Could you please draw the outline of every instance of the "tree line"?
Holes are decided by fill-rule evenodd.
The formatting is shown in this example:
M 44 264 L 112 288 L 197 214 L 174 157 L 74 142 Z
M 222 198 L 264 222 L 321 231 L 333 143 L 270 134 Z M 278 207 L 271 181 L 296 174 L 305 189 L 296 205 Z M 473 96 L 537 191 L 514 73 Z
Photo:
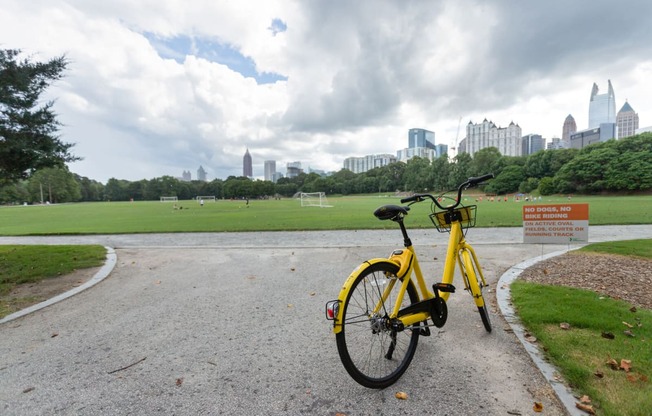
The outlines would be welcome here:
M 525 157 L 503 156 L 493 147 L 483 149 L 472 155 L 463 152 L 451 159 L 445 156 L 432 160 L 416 157 L 405 163 L 399 162 L 358 174 L 345 169 L 324 177 L 314 173 L 302 173 L 293 178 L 280 178 L 277 183 L 235 176 L 211 181 L 185 181 L 169 176 L 131 181 L 112 178 L 105 184 L 70 172 L 66 166 L 56 166 L 37 170 L 29 178 L 0 187 L 0 204 L 20 203 L 98 201 L 159 200 L 161 196 L 175 196 L 182 200 L 203 196 L 214 196 L 219 199 L 291 197 L 298 192 L 325 192 L 329 195 L 339 195 L 404 192 L 441 192 L 452 189 L 469 177 L 492 172 L 497 176 L 484 187 L 484 192 L 497 195 L 518 193 L 546 195 L 559 193 L 590 194 L 605 192 L 632 192 L 652 190 L 652 133 L 644 133 L 629 138 L 598 143 L 579 149 L 543 150 Z

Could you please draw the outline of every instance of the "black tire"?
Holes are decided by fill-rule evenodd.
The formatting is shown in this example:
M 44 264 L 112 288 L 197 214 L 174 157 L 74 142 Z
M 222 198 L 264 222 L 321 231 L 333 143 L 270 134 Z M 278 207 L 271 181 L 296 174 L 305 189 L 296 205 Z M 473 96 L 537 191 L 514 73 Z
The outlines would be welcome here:
M 343 313 L 342 330 L 336 336 L 338 351 L 342 362 L 347 371 L 354 380 L 365 387 L 381 389 L 389 386 L 396 382 L 407 369 L 415 353 L 419 337 L 419 329 L 392 330 L 386 319 L 394 305 L 401 283 L 396 277 L 398 269 L 394 263 L 382 262 L 367 266 L 359 275 L 353 284 L 343 304 Z M 382 291 L 391 278 L 397 279 L 387 299 L 378 314 L 371 316 L 374 308 L 380 299 Z M 405 307 L 419 300 L 414 284 L 410 281 L 401 308 Z
M 483 324 L 487 332 L 492 332 L 492 326 L 490 320 L 489 314 L 485 303 L 482 307 L 478 307 L 478 310 L 480 314 Z
M 483 306 L 477 306 L 484 327 L 487 332 L 492 332 L 492 327 L 486 301 L 483 296 L 481 282 L 479 279 L 477 271 L 474 265 L 473 259 L 468 251 L 462 251 L 462 258 L 463 270 L 462 270 L 464 277 L 467 281 L 471 293 L 475 300 L 476 304 L 481 300 Z

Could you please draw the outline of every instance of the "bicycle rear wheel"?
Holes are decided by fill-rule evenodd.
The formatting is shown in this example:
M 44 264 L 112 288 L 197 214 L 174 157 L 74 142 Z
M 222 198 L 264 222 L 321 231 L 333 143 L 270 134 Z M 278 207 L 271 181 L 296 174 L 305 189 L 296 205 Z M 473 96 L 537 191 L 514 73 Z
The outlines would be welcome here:
M 343 310 L 342 330 L 336 336 L 338 350 L 342 363 L 351 377 L 361 385 L 371 388 L 385 388 L 396 382 L 407 369 L 415 353 L 419 336 L 419 328 L 399 331 L 392 327 L 389 317 L 400 291 L 402 281 L 395 276 L 399 268 L 391 262 L 373 263 L 362 270 L 351 287 L 342 306 Z M 418 295 L 412 280 L 407 287 L 407 295 L 403 297 L 402 308 L 418 301 Z M 382 295 L 385 291 L 389 292 L 384 300 Z M 374 308 L 379 311 L 374 313 Z M 380 303 L 380 309 L 376 308 Z
M 468 287 L 474 299 L 484 327 L 487 332 L 492 332 L 492 327 L 489 312 L 486 303 L 482 294 L 482 283 L 479 279 L 478 270 L 477 272 L 474 260 L 468 250 L 465 249 L 461 251 L 462 261 L 462 272 L 468 284 Z

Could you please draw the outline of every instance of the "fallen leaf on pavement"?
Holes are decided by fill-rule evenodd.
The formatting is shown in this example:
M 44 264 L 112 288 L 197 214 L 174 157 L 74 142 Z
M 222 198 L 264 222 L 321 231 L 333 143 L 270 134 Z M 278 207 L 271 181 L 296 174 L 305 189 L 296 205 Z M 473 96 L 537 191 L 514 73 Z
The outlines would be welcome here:
M 533 406 L 533 411 L 539 413 L 543 412 L 543 404 L 539 402 L 535 402 Z
M 181 386 L 183 382 L 183 378 L 177 378 L 176 380 L 176 384 L 177 386 Z
M 400 400 L 407 400 L 408 396 L 407 393 L 403 392 L 397 392 L 395 395 L 396 398 Z

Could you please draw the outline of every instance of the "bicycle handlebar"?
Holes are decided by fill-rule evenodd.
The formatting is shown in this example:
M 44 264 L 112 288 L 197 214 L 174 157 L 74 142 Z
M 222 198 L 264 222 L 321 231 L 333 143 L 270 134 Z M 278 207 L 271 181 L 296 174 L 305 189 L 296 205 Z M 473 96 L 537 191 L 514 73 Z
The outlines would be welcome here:
M 461 195 L 463 191 L 469 187 L 474 186 L 486 180 L 494 178 L 493 173 L 489 173 L 478 177 L 472 177 L 463 183 L 458 186 L 457 191 L 457 196 L 455 204 L 450 206 L 442 206 L 434 196 L 430 194 L 416 194 L 406 198 L 400 200 L 401 203 L 418 202 L 422 202 L 427 198 L 433 201 L 437 207 L 443 210 L 453 209 L 459 205 L 461 201 Z

